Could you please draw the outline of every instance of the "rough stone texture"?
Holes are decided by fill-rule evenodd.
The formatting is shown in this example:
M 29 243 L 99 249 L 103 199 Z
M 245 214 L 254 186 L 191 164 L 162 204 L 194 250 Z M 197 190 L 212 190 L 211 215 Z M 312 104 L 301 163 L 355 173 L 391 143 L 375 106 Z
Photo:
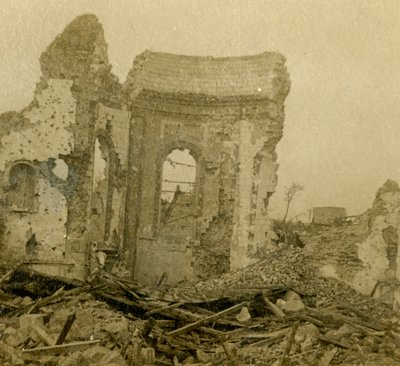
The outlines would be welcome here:
M 283 102 L 289 90 L 289 85 L 284 64 L 285 58 L 279 53 L 266 52 L 258 55 L 241 57 L 227 57 L 223 58 L 186 56 L 147 51 L 135 58 L 133 67 L 128 76 L 127 85 L 131 97 L 135 97 L 142 89 L 155 90 L 166 93 L 179 93 L 212 95 L 216 97 L 253 95 Z
M 42 73 L 42 78 L 36 89 L 34 101 L 20 113 L 11 112 L 0 115 L 0 164 L 2 193 L 0 241 L 3 253 L 2 259 L 8 263 L 15 261 L 28 261 L 35 269 L 67 277 L 83 277 L 85 272 L 88 236 L 88 216 L 90 201 L 92 146 L 94 131 L 95 107 L 98 100 L 113 92 L 113 101 L 119 97 L 117 84 L 110 71 L 102 28 L 95 17 L 91 15 L 84 15 L 73 21 L 55 40 L 42 55 L 40 61 Z M 13 206 L 13 187 L 10 183 L 10 171 L 18 162 L 32 167 L 35 182 L 34 209 L 22 210 Z
M 281 114 L 272 120 L 268 113 L 270 109 L 275 110 L 276 103 L 265 99 L 233 98 L 218 99 L 201 96 L 166 95 L 154 92 L 144 91 L 135 101 L 133 114 L 140 115 L 144 122 L 143 137 L 144 145 L 133 160 L 143 160 L 142 187 L 136 209 L 140 211 L 140 222 L 137 233 L 137 259 L 136 276 L 146 282 L 153 282 L 165 272 L 172 272 L 176 267 L 170 265 L 179 263 L 181 268 L 186 268 L 200 257 L 207 263 L 216 263 L 215 251 L 208 249 L 213 246 L 211 235 L 207 235 L 207 230 L 224 231 L 231 226 L 231 231 L 219 250 L 226 254 L 219 266 L 222 272 L 228 267 L 235 269 L 247 264 L 250 256 L 261 246 L 267 244 L 269 232 L 267 210 L 268 199 L 275 189 L 276 179 L 275 173 L 276 167 L 274 149 L 282 134 L 281 130 L 283 119 L 283 108 L 281 104 Z M 159 235 L 159 206 L 161 171 L 161 162 L 174 148 L 189 149 L 197 162 L 196 207 L 196 219 L 192 221 L 194 236 L 187 238 L 181 235 L 181 230 L 175 225 L 171 225 L 171 237 Z M 159 262 L 152 275 L 148 269 L 154 257 L 159 255 L 155 251 L 163 251 L 163 266 Z M 232 205 L 231 212 L 224 220 L 216 218 L 223 213 L 226 205 Z M 186 271 L 180 275 L 181 279 L 190 278 L 191 274 Z M 218 219 L 223 225 L 218 229 L 214 228 Z M 248 108 L 242 107 L 243 102 Z M 186 265 L 181 263 L 187 261 Z
M 66 79 L 74 81 L 74 86 L 76 91 L 82 91 L 87 99 L 91 98 L 97 99 L 101 96 L 117 102 L 119 101 L 120 86 L 115 76 L 111 75 L 111 65 L 109 64 L 107 52 L 107 45 L 104 38 L 103 28 L 94 15 L 87 14 L 78 17 L 66 27 L 64 31 L 57 37 L 40 57 L 42 76 L 45 80 L 52 79 Z
M 265 53 L 253 56 L 232 58 L 191 57 L 146 51 L 137 57 L 124 85 L 126 94 L 131 101 L 131 113 L 143 121 L 142 136 L 142 148 L 132 160 L 142 160 L 142 181 L 138 199 L 133 207 L 141 212 L 136 234 L 136 276 L 141 282 L 153 283 L 166 272 L 176 280 L 219 273 L 245 266 L 252 254 L 269 241 L 269 229 L 267 209 L 268 199 L 275 189 L 277 164 L 274 149 L 282 135 L 283 117 L 283 102 L 289 90 L 289 83 L 283 57 L 275 53 Z M 194 234 L 188 237 L 180 221 L 170 225 L 169 229 L 160 224 L 159 213 L 161 162 L 174 148 L 189 149 L 197 164 L 194 216 L 191 225 Z M 157 262 L 157 267 L 149 271 L 153 258 L 162 256 L 162 260 Z
M 309 238 L 305 248 L 312 263 L 319 268 L 321 273 L 326 276 L 335 277 L 350 285 L 363 294 L 371 294 L 377 283 L 381 281 L 381 286 L 378 286 L 378 291 L 374 291 L 376 296 L 380 297 L 398 307 L 400 303 L 400 294 L 399 290 L 400 278 L 399 266 L 400 260 L 398 253 L 400 226 L 400 190 L 396 182 L 388 180 L 378 191 L 372 207 L 363 214 L 342 225 L 331 228 Z
M 125 83 L 121 85 L 111 72 L 103 30 L 95 15 L 83 15 L 73 20 L 40 57 L 42 74 L 33 102 L 21 112 L 9 112 L 0 116 L 0 170 L 1 196 L 0 243 L 6 254 L 3 259 L 28 262 L 38 270 L 69 277 L 85 277 L 96 251 L 128 253 L 127 265 L 141 283 L 154 284 L 163 276 L 170 284 L 202 275 L 206 277 L 246 265 L 252 255 L 269 242 L 268 201 L 276 186 L 276 145 L 282 136 L 284 113 L 284 101 L 290 85 L 284 57 L 276 53 L 230 58 L 182 56 L 146 51 L 137 57 Z M 171 222 L 161 220 L 161 191 L 164 159 L 175 149 L 188 150 L 195 161 L 196 177 L 193 192 L 175 202 L 175 211 Z

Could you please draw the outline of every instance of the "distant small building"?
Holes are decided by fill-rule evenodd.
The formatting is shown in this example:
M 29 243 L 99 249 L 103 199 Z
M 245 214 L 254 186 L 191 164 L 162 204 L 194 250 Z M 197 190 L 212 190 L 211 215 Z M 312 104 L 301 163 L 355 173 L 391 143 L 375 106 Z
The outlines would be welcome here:
M 314 207 L 313 210 L 313 218 L 312 223 L 322 225 L 331 225 L 337 220 L 347 216 L 346 209 L 342 207 Z

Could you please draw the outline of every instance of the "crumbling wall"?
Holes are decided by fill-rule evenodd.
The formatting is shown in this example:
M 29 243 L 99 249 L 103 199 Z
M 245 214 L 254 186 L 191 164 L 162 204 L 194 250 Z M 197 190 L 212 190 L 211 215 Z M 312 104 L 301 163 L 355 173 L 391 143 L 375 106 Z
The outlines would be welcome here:
M 101 241 L 103 247 L 109 247 L 118 250 L 122 250 L 122 239 L 124 231 L 125 217 L 125 201 L 126 197 L 129 148 L 130 122 L 130 113 L 125 109 L 106 106 L 100 103 L 98 107 L 96 122 L 96 141 L 103 140 L 104 148 L 108 150 L 108 161 L 104 161 L 104 169 L 108 168 L 107 172 L 103 172 L 103 180 L 101 184 L 106 187 L 107 192 L 103 200 L 103 207 L 106 221 L 103 230 L 99 233 L 94 224 L 92 225 L 93 233 L 91 236 L 92 240 Z M 95 222 L 98 215 L 98 190 L 94 187 L 92 195 L 91 220 Z M 94 157 L 96 158 L 96 142 L 95 145 L 95 153 Z M 94 168 L 96 168 L 96 161 L 94 161 Z
M 201 279 L 227 272 L 230 270 L 230 248 L 233 229 L 233 200 L 229 200 L 222 187 L 217 201 L 219 204 L 218 212 L 209 223 L 209 219 L 206 215 L 203 220 L 207 222 L 207 227 L 203 228 L 198 245 L 194 246 L 193 261 L 193 269 L 196 275 Z
M 179 107 L 158 100 L 157 108 L 144 116 L 146 123 L 144 149 L 141 154 L 145 168 L 143 172 L 140 213 L 140 224 L 138 230 L 136 277 L 139 281 L 150 283 L 158 280 L 164 272 L 169 273 L 169 282 L 173 283 L 183 279 L 190 279 L 196 276 L 207 276 L 229 270 L 230 264 L 230 248 L 232 233 L 232 203 L 234 199 L 237 160 L 235 156 L 238 147 L 232 142 L 232 135 L 238 134 L 231 108 L 226 112 L 215 104 L 193 107 L 193 101 L 180 104 Z M 197 170 L 196 177 L 195 206 L 193 212 L 195 216 L 185 220 L 178 220 L 166 226 L 160 224 L 160 182 L 162 174 L 161 166 L 165 157 L 175 148 L 189 149 L 195 157 Z M 155 258 L 160 258 L 154 271 L 149 271 L 149 264 Z M 229 213 L 223 208 L 222 199 L 230 203 L 231 209 Z M 167 111 L 174 108 L 176 115 L 173 119 Z M 232 111 L 237 114 L 237 107 Z M 189 229 L 193 234 L 187 235 Z
M 75 115 L 76 101 L 73 96 L 71 89 L 73 82 L 70 80 L 49 79 L 44 89 L 38 91 L 36 95 L 35 101 L 32 106 L 13 118 L 10 122 L 16 125 L 9 131 L 3 131 L 1 138 L 1 143 L 2 153 L 0 156 L 0 169 L 4 171 L 8 162 L 20 160 L 36 161 L 43 161 L 47 160 L 49 156 L 57 156 L 61 154 L 65 155 L 70 154 L 74 146 L 73 135 L 70 127 L 75 123 Z
M 139 171 L 141 186 L 135 204 L 141 214 L 136 233 L 136 276 L 139 281 L 154 282 L 165 271 L 181 271 L 175 277 L 207 276 L 246 266 L 252 255 L 269 241 L 269 227 L 267 209 L 269 197 L 274 191 L 276 183 L 276 159 L 275 148 L 282 135 L 284 112 L 283 102 L 289 90 L 289 80 L 282 56 L 273 52 L 248 57 L 222 58 L 181 56 L 147 51 L 137 57 L 125 83 L 126 94 L 131 102 L 131 112 L 143 121 L 143 127 L 138 133 L 143 138 L 143 148 L 135 158 L 142 161 L 143 169 Z M 192 150 L 197 162 L 196 220 L 193 220 L 194 235 L 188 236 L 174 224 L 169 235 L 164 227 L 160 233 L 159 207 L 161 163 L 172 147 Z M 158 250 L 163 252 L 163 261 L 153 270 L 146 269 L 142 263 L 150 263 L 150 258 L 158 256 Z M 174 263 L 185 263 L 178 267 Z
M 234 225 L 231 252 L 231 269 L 237 269 L 246 266 L 249 262 L 251 257 L 263 246 L 268 244 L 270 237 L 270 231 L 267 209 L 269 197 L 273 194 L 277 182 L 276 169 L 277 171 L 275 148 L 282 135 L 282 124 L 277 128 L 271 128 L 273 121 L 266 116 L 264 120 L 254 119 L 251 115 L 247 118 L 248 112 L 242 110 L 242 118 L 239 123 L 240 127 L 238 145 L 239 157 L 238 180 L 236 189 Z M 283 105 L 282 110 L 282 117 L 277 117 L 283 124 Z
M 111 66 L 108 61 L 107 48 L 102 27 L 94 15 L 84 15 L 77 18 L 66 27 L 63 33 L 59 35 L 42 55 L 40 59 L 43 77 L 67 79 L 73 80 L 73 95 L 77 103 L 75 124 L 72 129 L 75 145 L 71 154 L 65 157 L 76 179 L 76 183 L 73 197 L 68 201 L 68 218 L 66 224 L 67 235 L 66 252 L 66 258 L 77 264 L 76 271 L 79 266 L 79 277 L 85 276 L 89 249 L 91 241 L 90 235 L 93 231 L 91 229 L 90 213 L 93 184 L 94 146 L 96 135 L 96 126 L 98 107 L 100 100 L 116 106 L 120 105 L 121 89 L 116 77 L 111 73 Z
M 214 165 L 215 181 L 208 183 L 205 179 L 204 206 L 202 217 L 203 227 L 200 246 L 197 250 L 199 257 L 195 260 L 203 264 L 203 270 L 197 270 L 199 274 L 215 274 L 227 271 L 227 268 L 234 270 L 245 266 L 260 248 L 268 244 L 270 239 L 270 228 L 267 208 L 269 197 L 273 194 L 277 181 L 276 171 L 277 169 L 275 149 L 277 143 L 281 137 L 281 129 L 271 130 L 272 120 L 268 117 L 260 118 L 260 110 L 247 111 L 240 108 L 236 110 L 236 116 L 234 121 L 226 121 L 220 124 L 215 121 L 209 125 L 204 125 L 209 135 L 207 146 L 211 147 L 215 144 L 217 148 L 222 143 L 222 150 L 206 149 L 216 154 L 207 157 L 210 166 Z M 268 109 L 269 105 L 266 103 L 261 110 Z M 224 141 L 219 140 L 223 136 Z
M 400 189 L 396 182 L 388 180 L 378 191 L 372 207 L 363 214 L 346 223 L 321 232 L 308 240 L 305 248 L 312 263 L 319 268 L 322 275 L 335 277 L 347 283 L 360 292 L 369 295 L 384 296 L 387 301 L 394 302 L 394 296 L 399 293 L 400 274 L 399 267 L 400 259 L 398 254 L 400 227 Z M 378 283 L 387 284 L 387 288 L 377 287 Z M 391 291 L 387 292 L 390 286 Z
M 8 121 L 11 128 L 7 129 L 7 124 L 3 125 L 0 141 L 0 170 L 4 171 L 3 188 L 3 217 L 4 233 L 2 239 L 3 258 L 9 260 L 20 260 L 25 258 L 47 260 L 62 260 L 65 250 L 66 233 L 64 224 L 67 216 L 67 201 L 65 186 L 74 184 L 73 180 L 68 183 L 65 175 L 58 180 L 53 178 L 62 173 L 53 170 L 58 166 L 54 161 L 59 160 L 59 167 L 63 160 L 58 157 L 70 154 L 74 147 L 74 142 L 71 127 L 75 122 L 75 114 L 76 102 L 71 93 L 72 80 L 47 80 L 45 88 L 37 90 L 35 101 L 30 107 L 18 114 Z M 24 163 L 33 165 L 36 181 L 35 194 L 37 203 L 35 208 L 23 211 L 14 209 L 12 199 L 10 195 L 10 171 L 15 163 Z M 37 248 L 32 252 L 26 249 L 28 241 L 35 235 Z M 64 165 L 66 172 L 68 177 L 68 167 Z
M 2 180 L 2 235 L 1 242 L 7 261 L 27 261 L 35 268 L 47 273 L 70 277 L 84 278 L 86 270 L 87 247 L 90 224 L 89 213 L 92 184 L 93 143 L 95 134 L 96 106 L 99 100 L 108 100 L 112 105 L 120 100 L 120 87 L 115 77 L 111 74 L 107 56 L 107 49 L 102 28 L 95 16 L 85 14 L 75 19 L 65 29 L 49 46 L 41 56 L 40 61 L 42 76 L 35 92 L 34 101 L 20 113 L 13 112 L 1 115 L 0 136 L 0 168 Z M 25 163 L 34 169 L 36 178 L 34 204 L 30 209 L 13 208 L 12 202 L 7 201 L 13 189 L 8 176 L 10 170 L 18 163 Z
M 143 159 L 143 170 L 139 227 L 137 236 L 136 277 L 141 282 L 154 283 L 166 272 L 170 273 L 170 280 L 189 279 L 195 276 L 204 278 L 244 266 L 259 248 L 268 244 L 270 231 L 267 211 L 268 199 L 275 189 L 277 164 L 274 149 L 282 134 L 282 125 L 276 125 L 276 121 L 262 113 L 269 109 L 269 104 L 264 100 L 245 114 L 242 108 L 237 106 L 238 99 L 232 100 L 230 105 L 222 105 L 221 101 L 210 100 L 203 97 L 182 98 L 178 95 L 170 96 L 171 101 L 154 93 L 147 93 L 136 107 L 135 113 L 143 112 L 146 123 L 143 151 L 136 159 Z M 174 224 L 169 232 L 159 227 L 160 167 L 162 161 L 174 147 L 186 148 L 193 151 L 197 161 L 197 215 L 193 221 L 194 235 L 188 236 Z M 156 269 L 149 271 L 151 259 L 160 257 Z M 171 117 L 170 110 L 174 110 L 175 120 Z
M 91 242 L 96 241 L 109 248 L 114 247 L 130 251 L 130 263 L 134 264 L 137 278 L 154 284 L 167 271 L 172 282 L 202 274 L 208 275 L 244 266 L 259 248 L 268 242 L 269 229 L 267 212 L 268 200 L 276 185 L 276 162 L 275 147 L 282 135 L 284 101 L 290 87 L 284 59 L 279 53 L 265 53 L 249 57 L 222 58 L 179 56 L 146 51 L 136 59 L 123 88 L 111 71 L 102 27 L 94 15 L 82 15 L 69 24 L 40 57 L 42 76 L 36 90 L 34 102 L 20 113 L 9 113 L 1 116 L 0 147 L 0 179 L 6 191 L 8 172 L 17 161 L 24 160 L 37 174 L 32 209 L 12 212 L 3 193 L 1 202 L 3 211 L 0 226 L 3 247 L 25 247 L 28 256 L 22 254 L 17 259 L 36 258 L 41 269 L 45 268 L 44 259 L 53 259 L 48 270 L 83 278 L 87 271 Z M 188 149 L 196 162 L 195 188 L 187 209 L 190 217 L 166 227 L 160 224 L 160 200 L 163 161 L 173 149 Z M 24 224 L 16 227 L 17 219 Z M 66 271 L 59 270 L 64 264 Z
M 200 236 L 194 252 L 194 272 L 199 278 L 204 278 L 229 271 L 230 267 L 230 248 L 232 240 L 234 203 L 238 163 L 237 159 L 238 149 L 237 145 L 234 141 L 239 132 L 237 123 L 238 107 L 234 110 L 219 108 L 216 116 L 207 118 L 202 127 L 206 147 L 205 152 L 206 165 L 204 175 L 203 204 L 200 220 Z

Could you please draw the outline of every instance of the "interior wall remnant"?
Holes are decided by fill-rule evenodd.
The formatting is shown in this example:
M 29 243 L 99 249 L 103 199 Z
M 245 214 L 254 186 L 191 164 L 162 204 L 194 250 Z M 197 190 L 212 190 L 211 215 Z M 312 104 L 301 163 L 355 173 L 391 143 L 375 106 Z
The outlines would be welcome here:
M 249 255 L 255 255 L 262 248 L 271 244 L 271 232 L 270 221 L 268 215 L 268 209 L 269 199 L 274 192 L 277 182 L 277 177 L 276 173 L 277 169 L 277 164 L 275 163 L 276 157 L 268 151 L 267 146 L 264 146 L 262 150 L 257 153 L 253 162 L 253 183 L 251 201 L 250 230 L 249 231 Z
M 242 117 L 240 121 L 239 148 L 239 156 L 238 183 L 235 200 L 237 205 L 235 212 L 231 253 L 231 269 L 235 270 L 247 265 L 250 261 L 251 256 L 255 254 L 258 246 L 265 244 L 268 238 L 268 232 L 270 232 L 267 213 L 265 205 L 267 203 L 266 199 L 274 192 L 276 184 L 276 166 L 273 159 L 277 157 L 270 155 L 268 164 L 267 160 L 261 165 L 262 160 L 259 152 L 267 146 L 269 139 L 271 140 L 269 149 L 273 151 L 280 138 L 280 130 L 267 134 L 257 134 L 257 121 Z M 260 185 L 260 172 L 264 181 Z M 271 138 L 277 134 L 278 138 Z M 242 116 L 245 112 L 246 111 L 242 111 Z
M 112 143 L 118 160 L 121 165 L 122 170 L 126 170 L 128 166 L 128 162 L 129 154 L 128 155 L 130 133 L 131 115 L 125 104 L 123 104 L 116 106 L 105 105 L 104 103 L 99 103 L 97 107 L 96 126 L 97 130 L 105 131 Z
M 219 200 L 220 205 L 218 214 L 207 224 L 207 228 L 202 230 L 199 245 L 194 247 L 194 252 L 193 254 L 194 260 L 193 269 L 198 278 L 204 279 L 230 271 L 230 248 L 233 229 L 233 201 L 229 199 L 225 191 L 221 187 L 220 192 Z
M 101 140 L 97 137 L 95 141 L 94 152 L 93 178 L 92 197 L 92 227 L 93 231 L 92 236 L 93 241 L 100 241 L 107 240 L 109 233 L 106 232 L 107 220 L 107 216 L 109 192 L 110 157 L 110 150 L 105 140 Z
M 101 239 L 103 247 L 109 251 L 111 250 L 118 251 L 128 263 L 128 250 L 132 250 L 133 245 L 130 239 L 128 244 L 124 234 L 126 229 L 125 225 L 126 195 L 128 191 L 127 183 L 129 150 L 135 145 L 134 141 L 130 147 L 129 141 L 131 132 L 131 118 L 130 113 L 122 103 L 120 106 L 112 105 L 105 105 L 104 102 L 98 104 L 95 126 L 97 133 L 102 135 L 111 148 L 110 153 L 110 168 L 112 172 L 109 176 L 108 183 L 108 198 L 107 217 L 106 222 L 107 226 L 106 230 L 107 236 Z M 138 189 L 130 186 L 129 193 Z M 123 241 L 126 245 L 123 249 Z M 94 235 L 93 239 L 97 238 Z

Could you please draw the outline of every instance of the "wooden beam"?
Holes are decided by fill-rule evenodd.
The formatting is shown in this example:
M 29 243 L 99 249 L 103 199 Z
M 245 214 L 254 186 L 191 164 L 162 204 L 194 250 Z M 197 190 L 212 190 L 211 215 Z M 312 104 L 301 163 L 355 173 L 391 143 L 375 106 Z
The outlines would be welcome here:
M 164 310 L 170 309 L 174 309 L 179 307 L 185 304 L 185 302 L 179 302 L 177 303 L 176 303 L 162 307 L 148 311 L 144 314 L 147 316 L 150 316 L 157 313 L 161 312 Z
M 285 317 L 285 313 L 276 305 L 271 302 L 266 296 L 263 296 L 262 298 L 264 303 L 274 314 L 280 318 L 284 318 Z
M 243 302 L 241 303 L 233 306 L 220 312 L 214 314 L 203 318 L 185 326 L 172 331 L 167 333 L 168 336 L 172 336 L 176 335 L 181 334 L 199 327 L 206 323 L 209 323 L 214 321 L 217 320 L 222 317 L 233 313 L 236 312 L 242 308 L 247 305 L 247 302 Z
M 87 346 L 99 343 L 102 341 L 100 340 L 93 340 L 91 341 L 73 342 L 65 344 L 50 346 L 31 348 L 33 349 L 25 349 L 21 351 L 24 353 L 32 353 L 48 351 L 62 351 L 66 350 L 70 348 L 78 348 L 83 346 Z
M 296 321 L 293 326 L 289 337 L 283 354 L 279 362 L 279 365 L 277 366 L 285 366 L 287 363 L 293 343 L 295 342 L 295 337 L 300 321 Z
M 63 327 L 62 331 L 61 331 L 55 344 L 58 345 L 59 345 L 63 344 L 65 339 L 69 332 L 76 318 L 75 313 L 75 312 L 71 314 L 70 314 L 67 319 L 66 322 Z

